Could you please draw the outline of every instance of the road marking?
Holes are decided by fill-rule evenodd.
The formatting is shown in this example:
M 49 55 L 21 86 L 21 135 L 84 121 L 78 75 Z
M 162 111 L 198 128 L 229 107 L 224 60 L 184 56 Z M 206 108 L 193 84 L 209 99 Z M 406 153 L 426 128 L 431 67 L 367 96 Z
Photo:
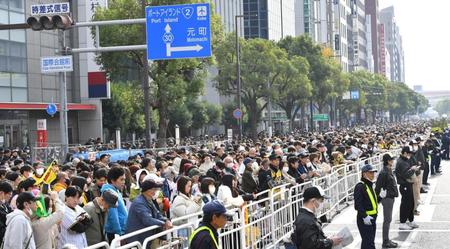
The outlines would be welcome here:
M 449 232 L 450 234 L 450 229 L 423 229 L 417 228 L 419 229 L 409 230 L 391 229 L 389 230 L 390 234 L 391 232 L 406 233 L 411 233 L 415 232 L 422 233 L 445 233 Z M 359 234 L 359 230 L 355 229 L 349 231 L 352 233 L 356 233 Z M 340 231 L 338 230 L 331 230 L 326 232 L 333 233 L 337 233 Z M 376 232 L 382 232 L 382 229 L 377 229 Z

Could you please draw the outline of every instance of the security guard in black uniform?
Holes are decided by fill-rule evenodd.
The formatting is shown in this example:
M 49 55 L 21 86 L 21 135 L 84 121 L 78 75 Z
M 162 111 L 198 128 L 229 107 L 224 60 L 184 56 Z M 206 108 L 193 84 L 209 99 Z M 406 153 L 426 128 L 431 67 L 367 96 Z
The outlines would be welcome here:
M 299 214 L 296 219 L 294 225 L 294 231 L 291 236 L 291 239 L 298 249 L 330 249 L 334 246 L 338 245 L 342 242 L 342 238 L 335 236 L 328 238 L 325 236 L 320 223 L 316 217 L 316 213 L 320 210 L 323 205 L 324 199 L 328 198 L 321 187 L 317 186 L 318 187 L 310 187 L 305 190 L 303 195 L 304 201 L 303 207 L 299 210 Z
M 203 210 L 203 219 L 199 226 L 192 234 L 189 240 L 189 249 L 219 249 L 219 236 L 217 230 L 224 227 L 228 220 L 232 218 L 233 214 L 227 211 L 227 210 L 221 201 L 217 200 L 214 200 L 204 205 Z
M 362 174 L 361 182 L 356 185 L 354 191 L 354 206 L 357 211 L 357 223 L 358 229 L 362 239 L 361 245 L 361 249 L 375 249 L 376 220 L 378 211 L 378 203 L 377 196 L 373 188 L 373 182 L 375 178 L 375 172 L 378 172 L 372 165 L 366 164 L 361 168 Z

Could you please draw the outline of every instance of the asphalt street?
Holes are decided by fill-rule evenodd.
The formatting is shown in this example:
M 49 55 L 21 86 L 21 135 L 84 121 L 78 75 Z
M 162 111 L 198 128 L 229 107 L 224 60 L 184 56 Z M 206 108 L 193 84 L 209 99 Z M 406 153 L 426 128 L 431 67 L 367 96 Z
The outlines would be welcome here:
M 435 249 L 450 249 L 450 161 L 443 161 L 441 165 L 442 175 L 431 177 L 429 181 L 430 185 L 426 194 L 421 194 L 421 201 L 424 203 L 419 206 L 420 215 L 415 217 L 415 221 L 420 227 L 411 231 L 402 231 L 398 229 L 399 223 L 399 209 L 401 197 L 398 197 L 395 201 L 393 215 L 393 221 L 391 224 L 390 239 L 395 241 L 399 244 L 399 248 L 424 249 L 432 248 Z M 351 206 L 345 209 L 328 224 L 324 229 L 327 236 L 335 234 L 344 227 L 348 227 L 352 233 L 354 239 L 353 243 L 346 247 L 352 249 L 360 248 L 361 244 L 361 239 L 356 224 L 356 212 L 353 207 L 353 202 Z M 377 219 L 376 248 L 382 248 L 382 229 L 383 215 L 382 206 L 380 203 L 379 210 L 379 215 Z

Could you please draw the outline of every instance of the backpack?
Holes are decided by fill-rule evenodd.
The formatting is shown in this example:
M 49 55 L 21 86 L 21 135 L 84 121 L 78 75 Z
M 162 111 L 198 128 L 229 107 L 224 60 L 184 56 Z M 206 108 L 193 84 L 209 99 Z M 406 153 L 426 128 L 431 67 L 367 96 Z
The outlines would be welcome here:
M 12 212 L 13 211 L 9 205 L 3 204 L 1 205 L 0 206 L 0 241 L 3 241 L 5 234 L 7 225 L 6 224 L 6 215 Z

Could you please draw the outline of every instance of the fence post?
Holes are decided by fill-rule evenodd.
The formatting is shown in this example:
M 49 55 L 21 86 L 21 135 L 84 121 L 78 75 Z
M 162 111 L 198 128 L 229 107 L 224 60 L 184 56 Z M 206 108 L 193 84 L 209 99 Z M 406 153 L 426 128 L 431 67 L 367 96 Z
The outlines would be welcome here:
M 245 210 L 245 206 L 248 206 L 246 205 L 240 209 L 238 209 L 240 213 L 241 227 L 241 248 L 246 248 L 246 238 L 247 238 L 245 233 L 246 229 Z M 252 242 L 252 230 L 250 224 L 249 226 L 249 236 L 248 234 L 249 239 L 248 240 L 250 245 Z M 250 217 L 250 213 L 249 211 L 249 215 Z M 247 208 L 248 210 L 248 207 Z
M 270 228 L 272 232 L 272 241 L 275 241 L 276 239 L 275 221 L 274 210 L 275 212 L 274 203 L 274 192 L 271 188 L 270 193 L 270 211 L 271 217 Z
M 349 194 L 349 190 L 348 175 L 348 171 L 350 167 L 351 166 L 345 166 L 344 175 L 344 180 L 345 196 L 346 194 L 345 200 L 347 204 L 349 200 L 349 198 L 348 200 Z M 357 166 L 355 165 L 355 167 L 359 167 Z M 338 206 L 339 208 L 339 205 Z

